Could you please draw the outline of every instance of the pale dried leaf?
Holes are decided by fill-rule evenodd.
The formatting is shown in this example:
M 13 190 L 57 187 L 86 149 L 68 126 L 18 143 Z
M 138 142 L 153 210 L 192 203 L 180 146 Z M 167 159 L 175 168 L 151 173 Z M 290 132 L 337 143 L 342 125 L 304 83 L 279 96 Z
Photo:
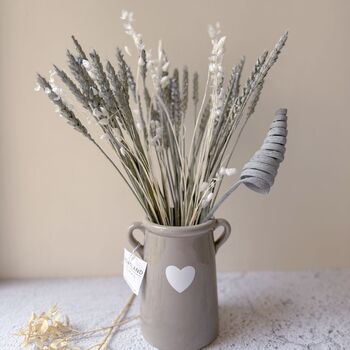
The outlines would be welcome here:
M 109 120 L 107 118 L 103 118 L 99 120 L 98 123 L 99 124 L 105 126 L 109 125 Z
M 48 330 L 49 326 L 48 321 L 45 319 L 44 319 L 41 325 L 40 330 L 41 333 L 44 333 Z

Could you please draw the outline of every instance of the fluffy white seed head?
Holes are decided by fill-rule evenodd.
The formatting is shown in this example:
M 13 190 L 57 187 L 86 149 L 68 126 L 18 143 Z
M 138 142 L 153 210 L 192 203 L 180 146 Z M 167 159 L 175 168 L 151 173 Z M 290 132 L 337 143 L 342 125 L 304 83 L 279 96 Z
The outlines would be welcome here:
M 209 185 L 207 182 L 202 182 L 200 186 L 199 187 L 199 191 L 202 192 L 206 191 L 208 189 Z
M 231 176 L 237 173 L 237 169 L 235 168 L 227 168 L 221 167 L 219 171 L 219 175 L 222 176 Z
M 130 49 L 129 50 L 128 46 L 126 46 L 124 47 L 124 51 L 125 51 L 127 55 L 132 56 Z
M 82 65 L 86 68 L 84 69 L 90 70 L 91 68 L 90 62 L 87 60 L 83 59 L 82 61 Z
M 108 117 L 108 113 L 106 109 L 104 107 L 100 107 L 102 115 L 106 117 Z
M 99 120 L 98 123 L 100 125 L 105 126 L 109 125 L 109 122 L 107 118 L 103 118 Z
M 96 88 L 92 87 L 91 86 L 91 90 L 94 95 L 98 95 L 98 90 Z
M 165 76 L 161 78 L 160 83 L 161 87 L 164 88 L 168 85 L 169 81 L 169 80 L 168 76 Z
M 96 117 L 100 117 L 101 116 L 101 112 L 96 108 L 94 109 L 93 110 L 93 115 Z
M 126 20 L 128 16 L 128 11 L 123 9 L 121 13 L 121 17 L 119 17 L 123 20 Z
M 168 60 L 164 65 L 163 63 L 162 70 L 162 71 L 167 72 L 169 68 L 170 63 Z
M 204 198 L 202 201 L 201 205 L 203 209 L 204 208 L 207 207 L 212 199 L 213 199 L 214 195 L 214 193 L 213 192 L 209 192 Z
M 110 138 L 108 134 L 106 133 L 105 133 L 101 135 L 100 138 L 102 140 L 109 140 Z
M 138 61 L 138 65 L 139 67 L 143 67 L 145 64 L 145 62 L 141 56 L 140 56 Z

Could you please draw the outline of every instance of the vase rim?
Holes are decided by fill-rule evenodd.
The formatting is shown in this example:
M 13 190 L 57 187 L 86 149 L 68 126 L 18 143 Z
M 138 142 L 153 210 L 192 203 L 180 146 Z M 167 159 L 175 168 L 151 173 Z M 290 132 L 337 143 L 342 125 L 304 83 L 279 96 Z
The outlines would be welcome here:
M 158 224 L 151 222 L 146 218 L 143 222 L 144 227 L 152 233 L 157 234 L 162 236 L 173 237 L 187 237 L 195 235 L 203 234 L 208 232 L 208 230 L 212 229 L 216 226 L 217 220 L 213 218 L 201 224 L 185 226 L 170 226 Z

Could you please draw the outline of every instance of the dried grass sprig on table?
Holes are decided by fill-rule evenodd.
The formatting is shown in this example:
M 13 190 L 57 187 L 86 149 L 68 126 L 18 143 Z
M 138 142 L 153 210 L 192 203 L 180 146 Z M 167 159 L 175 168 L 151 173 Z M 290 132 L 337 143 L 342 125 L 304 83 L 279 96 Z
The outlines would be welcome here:
M 79 345 L 80 340 L 93 337 L 100 333 L 104 334 L 100 341 L 94 343 L 84 350 L 86 350 L 107 350 L 110 339 L 113 334 L 119 327 L 135 320 L 139 317 L 138 315 L 125 318 L 136 295 L 132 293 L 129 297 L 126 303 L 110 326 L 100 328 L 86 331 L 81 331 L 73 328 L 68 317 L 61 315 L 56 305 L 52 306 L 49 311 L 40 313 L 40 315 L 32 314 L 26 326 L 14 334 L 23 338 L 21 346 L 24 348 L 30 347 L 34 350 L 83 350 Z
M 72 37 L 76 50 L 76 55 L 67 50 L 68 65 L 72 76 L 55 66 L 49 81 L 39 75 L 37 90 L 41 88 L 58 108 L 58 112 L 78 131 L 86 137 L 100 150 L 122 177 L 142 207 L 150 221 L 160 224 L 178 226 L 192 225 L 204 222 L 222 200 L 217 201 L 223 177 L 233 175 L 234 171 L 228 167 L 240 137 L 258 102 L 267 74 L 277 59 L 287 39 L 287 33 L 282 36 L 271 52 L 265 51 L 258 59 L 246 82 L 242 85 L 241 80 L 245 57 L 234 66 L 227 82 L 224 76 L 223 62 L 226 38 L 222 33 L 219 25 L 209 27 L 209 34 L 212 44 L 206 85 L 201 102 L 199 96 L 199 78 L 196 72 L 191 80 L 187 66 L 180 70 L 171 66 L 161 41 L 155 56 L 146 48 L 142 36 L 134 28 L 133 13 L 123 10 L 121 17 L 126 32 L 133 40 L 137 54 L 137 69 L 135 75 L 128 65 L 121 49 L 117 49 L 115 67 L 110 60 L 104 65 L 99 55 L 95 50 L 87 54 L 74 36 Z M 58 76 L 83 109 L 79 112 L 74 113 L 53 76 Z M 94 120 L 99 131 L 94 130 L 104 143 L 97 142 L 93 132 L 87 129 L 80 120 L 83 115 L 88 115 L 88 121 Z M 195 125 L 189 145 L 185 141 L 187 132 Z M 105 149 L 108 144 L 113 152 L 113 156 Z M 126 47 L 124 51 L 131 56 L 131 50 Z M 194 115 L 189 122 L 189 114 Z
M 44 312 L 39 315 L 32 313 L 31 317 L 28 322 L 27 327 L 20 330 L 16 333 L 16 335 L 23 337 L 22 347 L 32 346 L 36 349 L 45 350 L 80 350 L 80 347 L 70 346 L 69 343 L 68 338 L 77 332 L 71 327 L 68 316 L 62 317 L 58 311 L 57 306 L 53 306 L 47 313 Z

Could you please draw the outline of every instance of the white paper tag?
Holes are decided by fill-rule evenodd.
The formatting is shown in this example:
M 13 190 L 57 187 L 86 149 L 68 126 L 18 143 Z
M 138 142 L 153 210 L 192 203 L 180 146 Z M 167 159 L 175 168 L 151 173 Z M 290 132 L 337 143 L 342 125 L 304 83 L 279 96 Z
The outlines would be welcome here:
M 147 262 L 138 257 L 134 254 L 130 252 L 126 249 L 124 249 L 123 277 L 133 292 L 138 295 L 145 273 L 147 265 Z

